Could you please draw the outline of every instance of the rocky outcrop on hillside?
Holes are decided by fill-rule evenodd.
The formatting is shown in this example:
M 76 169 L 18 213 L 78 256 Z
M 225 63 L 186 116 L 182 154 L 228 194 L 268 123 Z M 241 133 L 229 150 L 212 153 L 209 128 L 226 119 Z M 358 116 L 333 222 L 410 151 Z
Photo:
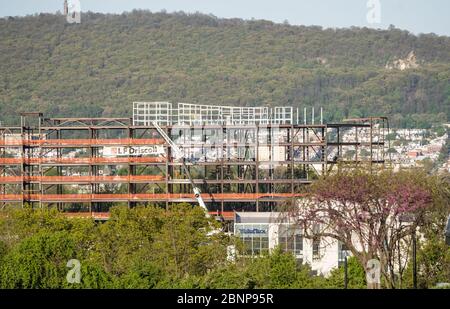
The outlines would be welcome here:
M 416 55 L 415 55 L 414 51 L 411 51 L 407 56 L 406 58 L 402 59 L 401 58 L 393 61 L 386 64 L 386 69 L 392 70 L 395 69 L 402 71 L 413 68 L 418 68 L 419 66 Z

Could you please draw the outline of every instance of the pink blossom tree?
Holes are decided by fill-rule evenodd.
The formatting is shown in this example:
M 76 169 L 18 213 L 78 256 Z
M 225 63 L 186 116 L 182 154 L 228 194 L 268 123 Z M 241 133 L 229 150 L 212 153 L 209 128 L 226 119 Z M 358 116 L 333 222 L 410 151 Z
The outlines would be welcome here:
M 381 274 L 385 278 L 387 286 L 393 288 L 397 287 L 407 263 L 411 238 L 417 227 L 421 224 L 424 212 L 433 204 L 432 190 L 426 182 L 427 177 L 424 173 L 416 171 L 402 171 L 395 173 L 388 171 L 383 171 L 370 173 L 360 169 L 348 171 L 343 171 L 323 178 L 314 183 L 309 189 L 308 197 L 290 205 L 289 214 L 303 232 L 306 238 L 328 237 L 343 243 L 365 268 L 369 260 L 376 259 L 380 261 L 381 267 Z M 406 217 L 410 223 L 405 225 Z

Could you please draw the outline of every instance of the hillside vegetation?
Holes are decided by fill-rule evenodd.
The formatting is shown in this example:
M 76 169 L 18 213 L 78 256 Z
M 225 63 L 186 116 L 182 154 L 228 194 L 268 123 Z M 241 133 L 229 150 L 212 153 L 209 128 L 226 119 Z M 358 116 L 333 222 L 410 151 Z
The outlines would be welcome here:
M 450 38 L 430 34 L 416 36 L 393 27 L 385 31 L 364 28 L 334 29 L 277 24 L 267 21 L 232 19 L 220 19 L 210 15 L 177 13 L 172 14 L 135 11 L 118 15 L 83 13 L 81 24 L 67 24 L 64 16 L 48 14 L 0 20 L 0 120 L 10 123 L 14 122 L 19 111 L 41 111 L 50 116 L 70 117 L 81 116 L 116 117 L 131 116 L 131 103 L 135 100 L 185 102 L 222 105 L 259 106 L 289 105 L 302 108 L 306 106 L 324 107 L 326 120 L 339 120 L 348 117 L 388 115 L 393 126 L 426 127 L 434 123 L 448 121 L 450 114 Z M 386 68 L 409 56 L 412 51 L 418 63 L 410 69 Z

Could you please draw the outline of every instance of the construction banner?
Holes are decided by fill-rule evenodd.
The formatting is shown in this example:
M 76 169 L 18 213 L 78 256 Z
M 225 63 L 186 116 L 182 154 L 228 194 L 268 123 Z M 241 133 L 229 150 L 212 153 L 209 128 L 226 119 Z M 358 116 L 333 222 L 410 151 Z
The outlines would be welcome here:
M 147 146 L 123 146 L 103 147 L 103 156 L 117 157 L 124 156 L 152 156 L 163 155 L 165 154 L 164 149 L 162 145 L 151 145 Z

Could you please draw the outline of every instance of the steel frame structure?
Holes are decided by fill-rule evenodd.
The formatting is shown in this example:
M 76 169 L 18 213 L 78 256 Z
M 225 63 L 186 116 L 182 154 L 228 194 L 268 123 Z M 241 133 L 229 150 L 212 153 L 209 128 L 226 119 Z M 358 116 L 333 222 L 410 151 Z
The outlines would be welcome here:
M 274 124 L 294 124 L 294 111 L 292 107 L 288 106 L 284 106 L 271 108 L 265 107 L 244 107 L 224 106 L 206 105 L 186 103 L 178 103 L 175 109 L 171 103 L 167 102 L 133 102 L 133 124 L 146 126 L 151 125 L 154 120 L 160 125 L 218 125 L 222 124 L 235 125 Z
M 0 207 L 10 204 L 21 205 L 29 204 L 34 207 L 55 207 L 64 212 L 79 215 L 85 214 L 104 217 L 111 206 L 119 203 L 131 207 L 141 204 L 152 203 L 167 207 L 172 203 L 185 202 L 192 203 L 196 201 L 180 162 L 174 160 L 170 148 L 152 125 L 133 125 L 132 118 L 46 118 L 40 113 L 23 113 L 21 117 L 21 125 L 14 127 L 0 127 Z M 203 197 L 211 213 L 221 214 L 227 219 L 233 219 L 233 211 L 272 211 L 279 201 L 303 196 L 303 187 L 314 180 L 314 175 L 327 172 L 340 161 L 356 163 L 366 161 L 372 164 L 384 164 L 384 135 L 380 132 L 386 128 L 387 118 L 353 119 L 340 124 L 244 124 L 160 125 L 187 154 L 196 158 L 187 165 L 195 183 L 201 189 Z M 103 147 L 138 147 L 158 144 L 164 148 L 164 156 L 144 156 L 104 157 L 102 152 Z M 355 147 L 356 155 L 351 158 L 335 160 L 336 154 L 341 155 L 346 147 Z M 340 135 L 349 130 L 356 130 L 356 139 L 343 141 Z M 370 133 L 369 141 L 363 141 L 359 138 L 362 129 Z M 369 158 L 359 157 L 362 148 L 370 152 Z

